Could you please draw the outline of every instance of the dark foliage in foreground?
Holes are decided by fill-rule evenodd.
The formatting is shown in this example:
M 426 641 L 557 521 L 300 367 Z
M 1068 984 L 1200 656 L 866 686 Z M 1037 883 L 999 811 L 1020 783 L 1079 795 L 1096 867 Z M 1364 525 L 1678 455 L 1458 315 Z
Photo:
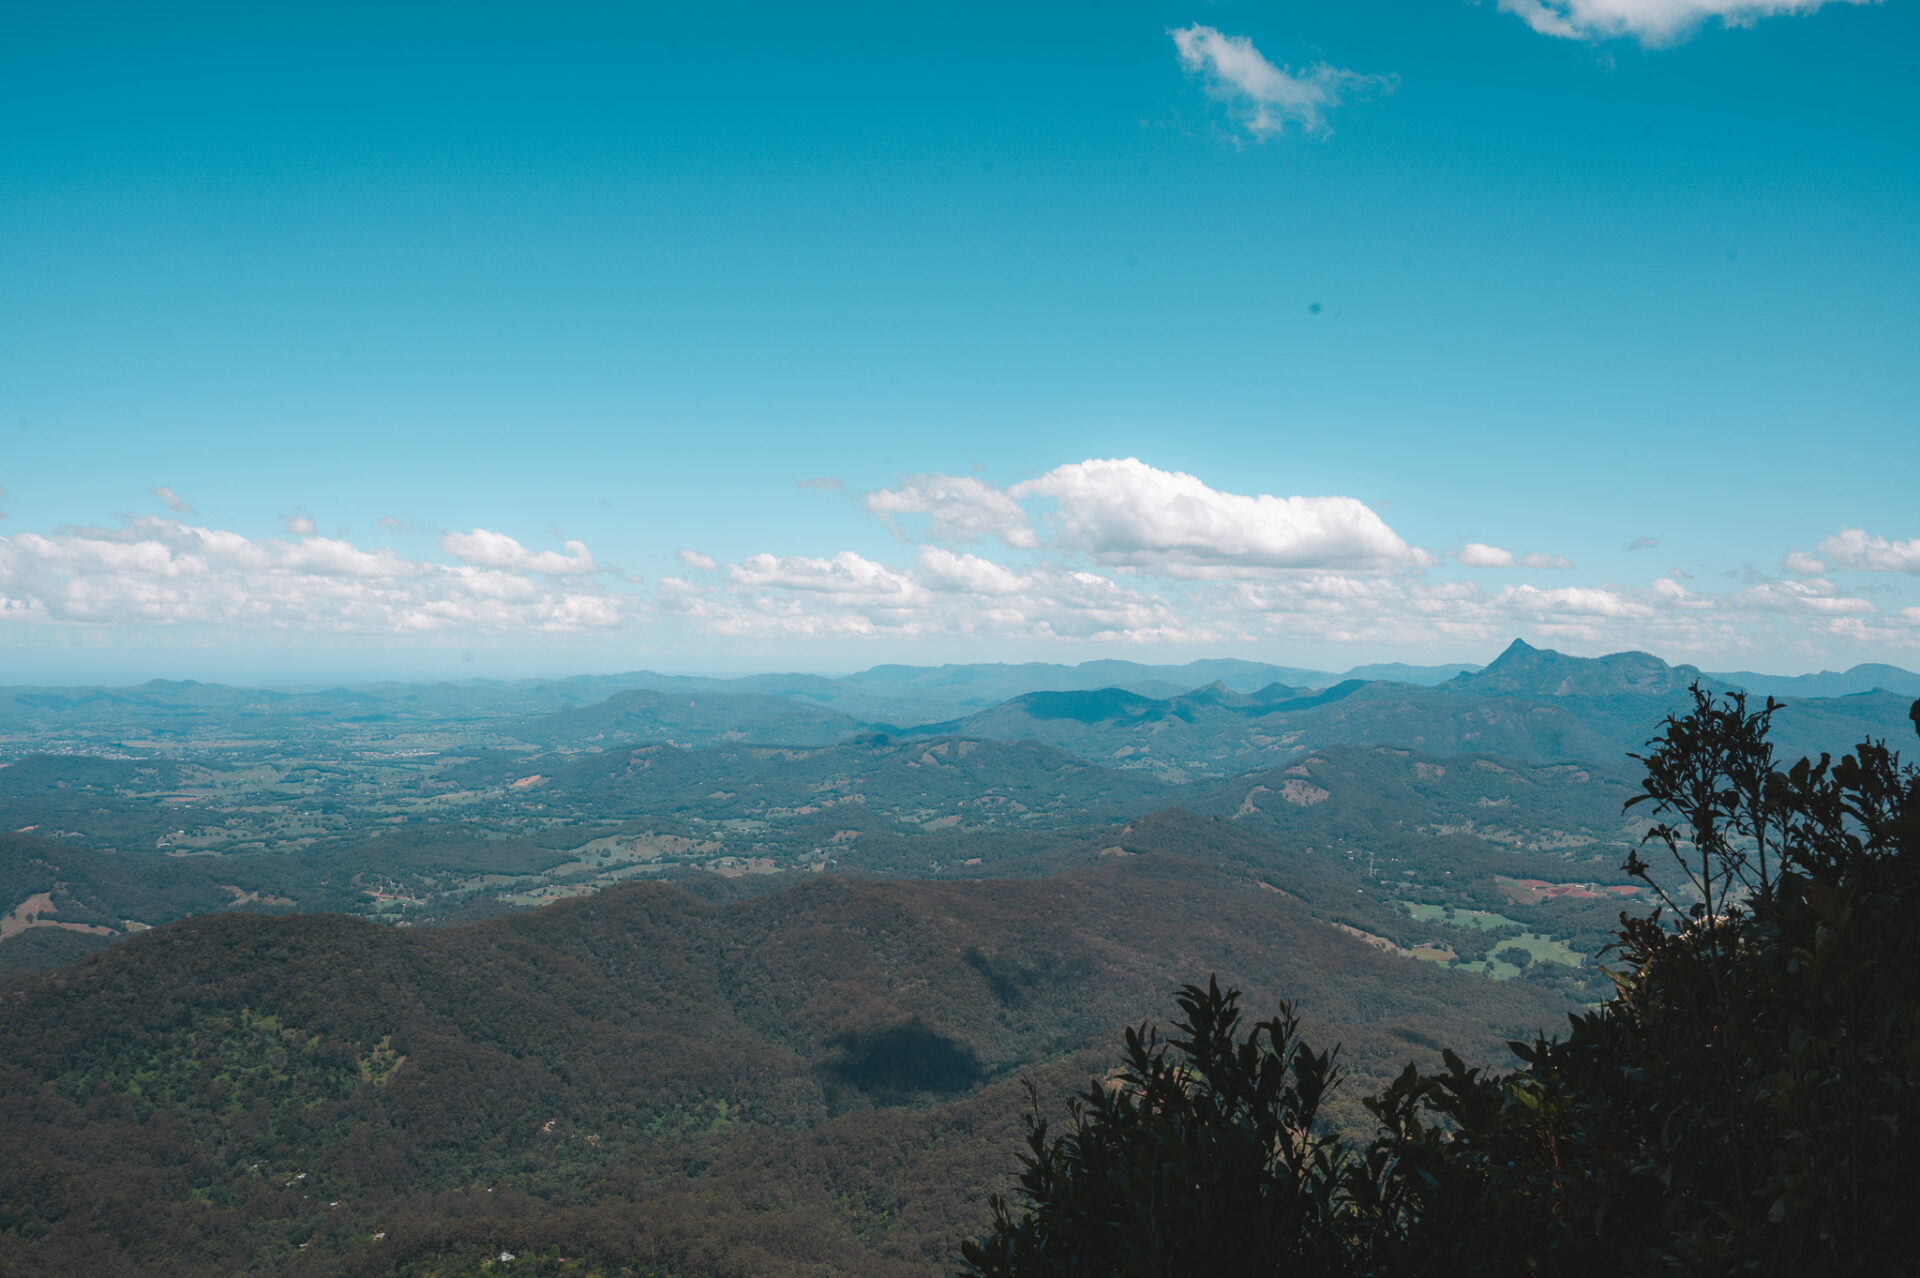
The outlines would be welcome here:
M 1687 880 L 1654 918 L 1621 919 L 1619 993 L 1596 1011 L 1574 1016 L 1564 1037 L 1511 1044 L 1523 1067 L 1489 1075 L 1447 1053 L 1444 1073 L 1408 1070 L 1368 1104 L 1380 1129 L 1364 1148 L 1323 1135 L 1315 1119 L 1336 1075 L 1330 1057 L 1299 1042 L 1291 1008 L 1239 1036 L 1238 991 L 1184 987 L 1174 1038 L 1143 1026 L 1128 1035 L 1125 1064 L 1076 1098 L 1063 1132 L 1032 1116 L 1014 1205 L 995 1198 L 992 1232 L 962 1249 L 970 1275 L 1345 1275 L 1884 1274 L 1920 1272 L 1912 1245 L 1920 1187 L 1920 927 L 1920 774 L 1879 743 L 1779 769 L 1767 739 L 1774 703 L 1753 711 L 1739 693 L 1719 701 L 1696 685 L 1692 712 L 1668 719 L 1647 756 L 1641 797 L 1657 818 L 1646 841 L 1669 850 Z M 1626 868 L 1656 888 L 1651 868 L 1635 853 Z
M 970 1263 L 988 1273 L 1255 1273 L 1272 1256 L 1309 1268 L 1337 1251 L 1349 1160 L 1341 1143 L 1319 1131 L 1320 1102 L 1337 1077 L 1331 1053 L 1314 1053 L 1300 1038 L 1291 1008 L 1237 1038 L 1237 991 L 1224 995 L 1214 980 L 1207 990 L 1186 986 L 1176 999 L 1185 1017 L 1176 1026 L 1180 1036 L 1163 1041 L 1150 1026 L 1127 1031 L 1124 1063 L 1112 1077 L 1089 1088 L 1070 1108 L 1070 1132 L 1052 1140 L 1045 1119 L 1032 1120 L 1019 1188 L 1031 1209 L 1017 1220 L 996 1197 L 994 1232 L 984 1243 L 965 1248 Z

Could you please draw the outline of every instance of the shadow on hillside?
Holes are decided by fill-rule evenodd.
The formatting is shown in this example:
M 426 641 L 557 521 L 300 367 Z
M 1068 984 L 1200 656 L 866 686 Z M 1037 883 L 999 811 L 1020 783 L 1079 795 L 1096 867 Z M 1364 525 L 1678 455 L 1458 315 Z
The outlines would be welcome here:
M 982 976 L 997 1002 L 1006 1007 L 1023 1006 L 1027 1000 L 1027 992 L 1039 984 L 1040 974 L 1033 969 L 1017 963 L 998 963 L 976 947 L 967 949 L 962 960 Z
M 878 1030 L 840 1036 L 834 1043 L 839 1054 L 824 1067 L 829 1074 L 881 1103 L 894 1103 L 932 1094 L 950 1094 L 967 1090 L 986 1076 L 973 1052 L 962 1043 L 939 1034 L 917 1019 Z

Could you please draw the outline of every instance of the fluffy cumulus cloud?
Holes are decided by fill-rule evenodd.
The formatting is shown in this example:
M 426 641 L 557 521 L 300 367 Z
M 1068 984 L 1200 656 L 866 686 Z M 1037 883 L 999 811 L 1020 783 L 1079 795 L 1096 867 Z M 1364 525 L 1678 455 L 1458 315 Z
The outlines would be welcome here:
M 1353 497 L 1243 495 L 1216 490 L 1191 474 L 1159 470 L 1134 458 L 1068 464 L 1011 488 L 1012 496 L 1050 498 L 1056 506 L 1047 518 L 1052 544 L 1109 566 L 1148 570 L 1174 577 L 1209 578 L 1255 575 L 1273 570 L 1328 568 L 1367 571 L 1431 564 L 1435 557 L 1407 544 L 1370 508 Z
M 1777 581 L 1753 573 L 1739 590 L 1703 593 L 1666 574 L 1641 585 L 1614 583 L 1555 585 L 1523 580 L 1494 589 L 1439 577 L 1412 549 L 1397 550 L 1399 570 L 1359 569 L 1332 564 L 1259 572 L 1199 572 L 1188 530 L 1213 518 L 1189 514 L 1168 528 L 1115 515 L 1097 482 L 1090 498 L 1081 486 L 1089 471 L 1070 465 L 1009 491 L 1023 498 L 1057 494 L 1064 511 L 1042 523 L 1041 553 L 1009 558 L 923 543 L 907 563 L 884 563 L 849 551 L 827 557 L 756 555 L 701 583 L 665 582 L 660 606 L 710 635 L 764 639 L 913 639 L 933 637 L 1130 643 L 1359 645 L 1417 650 L 1493 650 L 1518 634 L 1588 652 L 1648 648 L 1676 657 L 1733 659 L 1765 649 L 1875 646 L 1879 652 L 1920 651 L 1920 609 L 1887 610 L 1822 578 Z M 1224 505 L 1230 517 L 1201 544 L 1212 554 L 1259 540 L 1246 527 L 1264 528 L 1260 498 L 1229 498 L 1190 478 L 1155 472 L 1176 480 L 1170 491 L 1196 497 L 1206 512 Z M 1566 571 L 1567 562 L 1554 556 L 1474 555 L 1512 570 Z
M 1467 582 L 1439 582 L 1416 576 L 1360 578 L 1328 576 L 1235 585 L 1231 609 L 1241 630 L 1293 642 L 1331 642 L 1398 646 L 1430 651 L 1438 644 L 1488 650 L 1519 634 L 1589 652 L 1648 648 L 1680 659 L 1695 656 L 1725 659 L 1771 646 L 1808 650 L 1873 642 L 1884 650 L 1920 652 L 1920 613 L 1880 615 L 1869 602 L 1824 584 L 1763 582 L 1726 594 L 1695 593 L 1668 576 L 1639 587 L 1620 584 L 1543 588 L 1527 582 L 1490 592 Z
M 1011 547 L 1031 549 L 1039 545 L 1025 512 L 1013 496 L 972 476 L 922 475 L 894 487 L 867 493 L 862 501 L 866 509 L 882 518 L 897 534 L 905 536 L 897 516 L 928 516 L 927 536 L 938 541 L 973 544 L 994 536 Z
M 1848 528 L 1821 541 L 1817 548 L 1838 568 L 1863 571 L 1920 574 L 1920 537 L 1899 542 L 1871 535 L 1860 529 Z M 1804 556 L 1805 561 L 1817 563 L 1811 556 Z
M 1503 548 L 1483 543 L 1468 542 L 1454 555 L 1462 564 L 1472 567 L 1510 568 L 1519 566 L 1539 570 L 1570 571 L 1575 565 L 1564 557 L 1537 552 L 1529 552 L 1518 556 Z
M 1336 568 L 1352 571 L 1377 571 L 1431 565 L 1437 558 L 1404 542 L 1370 507 L 1352 497 L 1247 495 L 1217 490 L 1191 474 L 1161 470 L 1133 458 L 1090 460 L 1060 466 L 1036 478 L 1002 488 L 972 476 L 924 475 L 866 494 L 862 504 L 903 539 L 972 546 L 992 538 L 1013 549 L 1050 551 L 1110 567 L 1184 578 L 1221 578 L 1304 569 Z
M 1816 576 L 1799 580 L 1762 580 L 1751 585 L 1734 597 L 1735 601 L 1752 608 L 1770 612 L 1796 613 L 1824 617 L 1868 615 L 1877 611 L 1867 598 L 1845 592 L 1830 581 Z
M 782 557 L 764 553 L 752 555 L 728 569 L 732 584 L 751 590 L 777 590 L 815 593 L 845 601 L 904 601 L 913 595 L 917 589 L 911 575 L 889 568 L 848 550 L 830 558 Z
M 1775 580 L 1753 573 L 1739 590 L 1690 590 L 1685 573 L 1664 574 L 1643 585 L 1516 580 L 1497 589 L 1446 577 L 1441 559 L 1403 539 L 1369 507 L 1348 497 L 1286 497 L 1223 491 L 1194 476 L 1128 458 L 1073 462 L 1009 487 L 972 477 L 921 475 L 864 496 L 864 507 L 916 547 L 910 562 L 886 562 L 850 552 L 821 557 L 756 554 L 702 580 L 665 582 L 661 606 L 711 634 L 764 638 L 919 638 L 931 636 L 1128 642 L 1357 644 L 1415 649 L 1499 647 L 1518 633 L 1588 651 L 1651 647 L 1669 654 L 1732 657 L 1770 646 L 1813 650 L 1828 642 L 1920 650 L 1916 620 L 1821 578 Z M 1564 575 L 1575 567 L 1564 557 L 1475 542 L 1448 555 L 1462 566 Z M 1894 568 L 1908 548 L 1851 534 L 1858 547 L 1822 544 L 1836 558 Z
M 1778 15 L 1811 13 L 1830 3 L 1866 4 L 1879 0 L 1500 0 L 1500 9 L 1515 14 L 1540 34 L 1577 39 L 1633 38 L 1649 45 L 1667 44 L 1684 37 L 1704 22 L 1714 19 L 1728 26 L 1746 26 L 1761 18 Z
M 1515 557 L 1509 550 L 1483 543 L 1469 542 L 1464 545 L 1456 556 L 1462 564 L 1473 567 L 1513 567 L 1516 563 Z
M 597 582 L 586 546 L 569 542 L 567 554 L 529 551 L 509 536 L 480 529 L 445 537 L 442 544 L 460 563 L 408 558 L 387 547 L 369 549 L 328 537 L 258 538 L 166 518 L 143 517 L 114 528 L 64 529 L 55 534 L 0 537 L 0 617 L 10 621 L 84 625 L 196 625 L 243 631 L 314 631 L 397 635 L 440 631 L 559 632 L 602 629 L 623 624 L 638 605 Z
M 1228 36 L 1212 27 L 1197 24 L 1170 31 L 1180 65 L 1188 74 L 1201 78 L 1247 133 L 1257 139 L 1279 134 L 1290 123 L 1310 133 L 1325 132 L 1325 113 L 1346 98 L 1370 90 L 1390 90 L 1394 83 L 1391 77 L 1368 76 L 1321 63 L 1297 72 L 1270 62 L 1245 36 Z
M 564 542 L 565 552 L 530 550 L 508 535 L 477 528 L 467 533 L 447 532 L 439 539 L 442 550 L 468 564 L 510 573 L 568 576 L 590 575 L 598 571 L 587 547 L 576 539 Z
M 789 639 L 949 637 L 1144 643 L 1217 641 L 1231 634 L 1158 592 L 1136 589 L 1104 575 L 1051 563 L 1014 567 L 943 546 L 921 546 L 910 565 L 887 566 L 850 551 L 829 557 L 755 555 L 728 566 L 723 583 L 703 587 L 683 582 L 661 598 L 662 606 L 709 633 L 732 637 Z
M 1744 653 L 1793 651 L 1895 661 L 1920 652 L 1920 615 L 1896 579 L 1862 583 L 1844 573 L 1920 574 L 1920 540 L 1898 541 L 1849 528 L 1787 558 L 1779 579 L 1754 571 L 1710 586 L 1676 571 L 1640 584 L 1569 578 L 1566 559 L 1474 541 L 1440 558 L 1408 542 L 1367 505 L 1346 496 L 1279 496 L 1218 489 L 1197 476 L 1126 458 L 1077 461 L 1009 486 L 974 477 L 920 475 L 858 497 L 862 507 L 906 541 L 853 549 L 777 546 L 728 562 L 688 548 L 676 556 L 685 570 L 650 587 L 599 562 L 579 540 L 540 550 L 486 527 L 444 532 L 424 554 L 319 535 L 305 516 L 289 516 L 286 535 L 255 537 L 168 515 L 129 519 L 121 525 L 0 536 L 0 628 L 117 627 L 138 643 L 148 627 L 199 627 L 238 637 L 337 633 L 370 636 L 617 634 L 702 651 L 732 641 L 842 644 L 866 640 L 960 639 L 1010 643 L 1260 645 L 1266 654 L 1347 644 L 1420 653 L 1493 651 L 1517 634 L 1585 652 L 1645 647 L 1672 657 L 1737 663 Z

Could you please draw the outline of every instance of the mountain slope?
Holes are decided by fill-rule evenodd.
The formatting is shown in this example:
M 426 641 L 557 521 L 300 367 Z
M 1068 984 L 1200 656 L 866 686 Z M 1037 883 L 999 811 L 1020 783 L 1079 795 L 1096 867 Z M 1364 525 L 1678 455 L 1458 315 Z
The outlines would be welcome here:
M 1054 1089 L 1107 1056 L 1119 1025 L 1163 1010 L 1172 985 L 1213 972 L 1247 990 L 1254 1009 L 1293 996 L 1364 1083 L 1439 1041 L 1491 1056 L 1499 1038 L 1551 1023 L 1559 1006 L 1519 981 L 1500 985 L 1386 955 L 1313 918 L 1294 896 L 1261 887 L 1230 864 L 1158 853 L 1140 848 L 1052 878 L 964 883 L 822 879 L 729 905 L 712 905 L 663 885 L 637 884 L 523 915 L 443 930 L 393 930 L 334 916 L 208 916 L 153 930 L 59 973 L 0 985 L 0 1137 L 13 1152 L 0 1170 L 0 1265 L 99 1272 L 378 1269 L 451 1251 L 476 1256 L 499 1236 L 586 1239 L 618 1222 L 664 1273 L 789 1273 L 770 1246 L 844 1273 L 942 1273 L 956 1232 L 977 1227 L 984 1195 L 1006 1172 L 1017 1109 L 1013 1077 L 1038 1065 Z M 928 1152 L 902 1162 L 901 1141 Z

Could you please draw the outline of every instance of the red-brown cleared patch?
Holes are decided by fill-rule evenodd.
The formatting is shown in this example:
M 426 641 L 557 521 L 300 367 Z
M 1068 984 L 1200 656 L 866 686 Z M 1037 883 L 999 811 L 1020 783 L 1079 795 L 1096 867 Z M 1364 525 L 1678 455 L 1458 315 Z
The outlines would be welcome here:
M 1520 905 L 1536 905 L 1549 900 L 1596 900 L 1608 897 L 1632 897 L 1640 891 L 1638 887 L 1626 885 L 1615 886 L 1586 883 L 1557 883 L 1536 879 L 1507 879 L 1502 877 L 1496 879 L 1497 888 L 1505 899 Z
M 104 926 L 57 921 L 46 916 L 56 913 L 50 893 L 40 893 L 31 896 L 0 921 L 0 941 L 35 927 L 49 927 L 96 935 L 112 935 L 113 929 Z

